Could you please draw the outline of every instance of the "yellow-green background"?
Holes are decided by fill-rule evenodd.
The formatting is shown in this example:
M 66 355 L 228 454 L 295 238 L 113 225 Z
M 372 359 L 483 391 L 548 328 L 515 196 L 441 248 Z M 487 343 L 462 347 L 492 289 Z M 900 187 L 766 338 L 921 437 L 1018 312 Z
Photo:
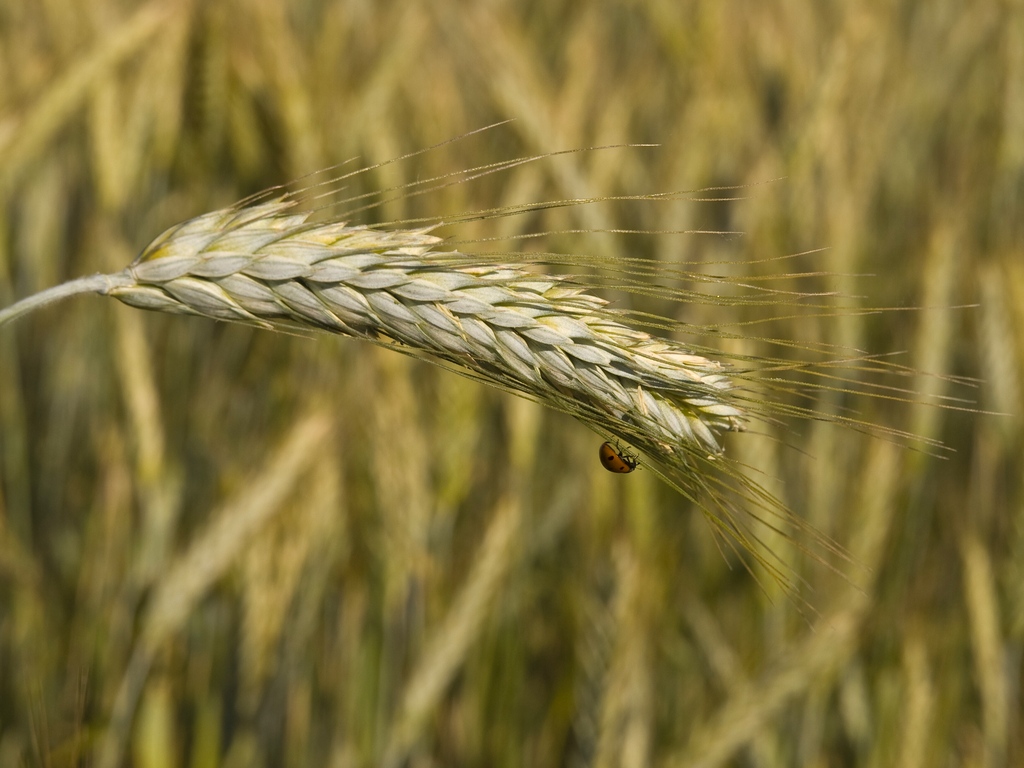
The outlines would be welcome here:
M 498 204 L 784 180 L 742 191 L 752 199 L 723 207 L 652 203 L 629 210 L 587 207 L 531 224 L 547 228 L 745 229 L 746 237 L 561 238 L 561 248 L 637 250 L 677 264 L 690 260 L 764 259 L 828 245 L 809 265 L 838 274 L 842 291 L 866 295 L 865 306 L 924 307 L 920 311 L 776 323 L 772 331 L 885 352 L 920 370 L 979 378 L 976 390 L 920 375 L 894 382 L 924 394 L 964 397 L 1005 416 L 826 397 L 823 407 L 855 406 L 871 421 L 941 439 L 954 451 L 944 460 L 828 426 L 793 424 L 729 438 L 728 452 L 760 470 L 769 490 L 851 550 L 858 590 L 823 569 L 802 566 L 784 538 L 777 551 L 808 579 L 813 615 L 721 554 L 698 513 L 648 473 L 612 477 L 596 461 L 597 437 L 569 419 L 359 341 L 287 337 L 195 319 L 148 315 L 99 297 L 74 298 L 0 330 L 0 765 L 287 766 L 1007 765 L 1024 761 L 1020 694 L 1024 623 L 1024 517 L 1021 372 L 1024 367 L 1024 4 L 1018 1 L 604 0 L 597 2 L 153 2 L 0 0 L 0 305 L 76 276 L 119 269 L 167 225 L 351 156 L 375 164 L 511 116 L 510 127 L 371 174 L 352 189 L 376 189 L 515 155 L 622 142 L 659 142 L 660 148 L 575 155 L 419 198 L 389 202 L 375 217 L 391 219 Z M 733 321 L 726 307 L 658 307 L 700 324 Z M 532 222 L 486 221 L 475 236 L 511 235 Z

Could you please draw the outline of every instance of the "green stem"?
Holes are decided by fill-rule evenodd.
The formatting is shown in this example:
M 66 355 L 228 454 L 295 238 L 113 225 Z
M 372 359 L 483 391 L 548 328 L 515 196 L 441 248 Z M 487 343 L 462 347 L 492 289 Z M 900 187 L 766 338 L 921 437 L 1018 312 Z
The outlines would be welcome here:
M 112 275 L 100 274 L 79 278 L 45 290 L 23 299 L 0 311 L 0 326 L 30 312 L 74 295 L 89 293 L 106 293 L 114 287 L 131 284 L 131 279 L 125 272 Z

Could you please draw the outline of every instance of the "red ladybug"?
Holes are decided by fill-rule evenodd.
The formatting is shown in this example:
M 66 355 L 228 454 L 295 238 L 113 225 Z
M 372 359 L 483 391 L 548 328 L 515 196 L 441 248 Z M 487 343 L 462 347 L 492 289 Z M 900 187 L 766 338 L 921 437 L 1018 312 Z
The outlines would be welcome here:
M 605 442 L 600 446 L 599 453 L 601 462 L 605 469 L 611 472 L 620 473 L 628 473 L 632 472 L 637 468 L 638 464 L 636 457 L 625 453 L 609 442 Z

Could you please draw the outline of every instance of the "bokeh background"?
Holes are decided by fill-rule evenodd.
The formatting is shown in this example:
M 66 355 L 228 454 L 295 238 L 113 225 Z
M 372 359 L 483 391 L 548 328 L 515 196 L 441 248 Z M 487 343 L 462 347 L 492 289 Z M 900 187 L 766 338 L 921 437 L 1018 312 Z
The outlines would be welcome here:
M 661 147 L 573 154 L 417 197 L 394 195 L 366 217 L 392 220 L 534 201 L 751 184 L 733 204 L 673 202 L 578 207 L 541 216 L 483 221 L 467 229 L 472 237 L 509 237 L 533 229 L 743 229 L 744 237 L 563 235 L 521 247 L 647 256 L 678 268 L 723 261 L 739 280 L 777 256 L 828 247 L 783 269 L 831 271 L 833 288 L 864 297 L 863 306 L 918 309 L 773 321 L 770 334 L 903 355 L 897 361 L 925 372 L 893 383 L 921 395 L 965 398 L 962 409 L 824 394 L 815 406 L 942 440 L 952 451 L 936 457 L 828 424 L 786 423 L 729 438 L 728 449 L 786 504 L 849 549 L 855 563 L 807 564 L 784 535 L 772 543 L 807 585 L 795 600 L 718 548 L 699 512 L 647 472 L 612 477 L 596 461 L 599 438 L 569 418 L 399 355 L 348 339 L 290 337 L 200 320 L 143 313 L 99 297 L 78 297 L 0 329 L 0 765 L 271 766 L 854 766 L 1009 765 L 1024 762 L 1020 694 L 1024 608 L 1024 511 L 1021 374 L 1024 369 L 1024 4 L 1016 0 L 708 1 L 489 2 L 1 0 L 0 18 L 0 305 L 76 276 L 119 269 L 168 225 L 335 162 L 379 163 L 511 117 L 512 124 L 359 177 L 352 192 L 392 189 L 428 176 L 517 156 L 623 142 L 657 142 Z M 656 310 L 702 325 L 742 321 L 743 308 L 659 305 Z

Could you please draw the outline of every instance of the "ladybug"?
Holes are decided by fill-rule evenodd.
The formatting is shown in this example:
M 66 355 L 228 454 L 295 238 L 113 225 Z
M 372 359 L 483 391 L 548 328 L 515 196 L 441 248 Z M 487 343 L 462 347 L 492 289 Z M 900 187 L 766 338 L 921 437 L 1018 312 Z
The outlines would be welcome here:
M 636 457 L 628 454 L 623 451 L 609 442 L 605 442 L 600 446 L 599 454 L 601 462 L 605 469 L 611 472 L 618 473 L 628 473 L 632 472 L 637 468 L 638 464 Z

